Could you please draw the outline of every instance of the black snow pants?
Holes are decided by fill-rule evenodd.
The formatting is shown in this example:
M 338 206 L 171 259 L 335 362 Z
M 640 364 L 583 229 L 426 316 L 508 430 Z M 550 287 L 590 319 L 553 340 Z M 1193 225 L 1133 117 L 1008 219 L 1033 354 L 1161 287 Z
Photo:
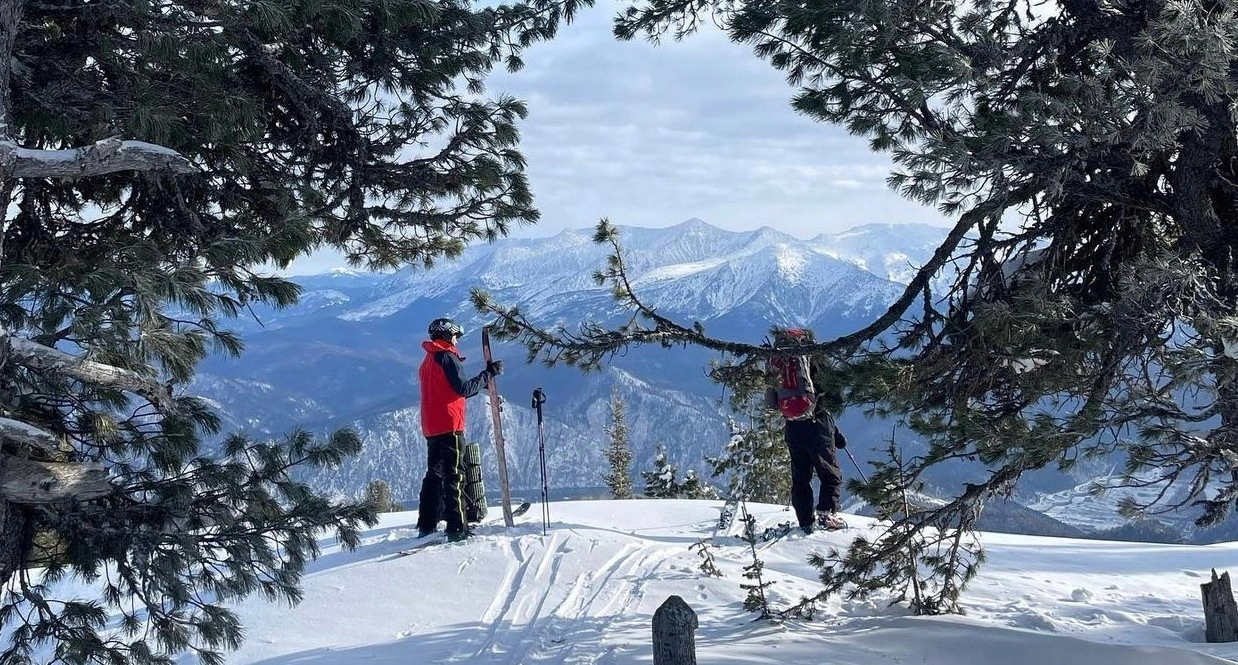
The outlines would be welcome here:
M 815 511 L 832 512 L 840 509 L 842 475 L 835 444 L 834 431 L 836 426 L 832 418 L 828 416 L 819 419 L 786 421 L 784 439 L 788 447 L 791 467 L 791 500 L 799 525 L 805 528 L 815 522 L 813 495 L 811 483 L 814 472 L 820 482 L 819 494 L 815 506 Z
M 419 502 L 418 529 L 424 532 L 436 531 L 439 520 L 445 519 L 447 533 L 458 533 L 465 530 L 466 520 L 463 497 L 464 473 L 464 432 L 452 432 L 427 438 L 428 451 L 427 470 L 420 489 Z

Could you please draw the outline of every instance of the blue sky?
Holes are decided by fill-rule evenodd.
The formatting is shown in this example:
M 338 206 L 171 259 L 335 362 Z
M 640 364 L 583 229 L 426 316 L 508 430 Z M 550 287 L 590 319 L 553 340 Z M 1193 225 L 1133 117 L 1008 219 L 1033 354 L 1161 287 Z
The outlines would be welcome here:
M 946 223 L 935 210 L 903 199 L 884 185 L 892 164 L 886 156 L 870 152 L 865 141 L 838 127 L 815 122 L 793 111 L 789 101 L 795 92 L 778 71 L 712 27 L 681 42 L 615 41 L 610 23 L 619 4 L 603 0 L 564 29 L 554 41 L 534 45 L 525 55 L 526 68 L 513 75 L 501 70 L 490 78 L 487 94 L 508 94 L 527 101 L 531 114 L 522 125 L 522 149 L 542 219 L 537 225 L 515 229 L 515 237 L 550 236 L 566 228 L 590 228 L 603 216 L 620 225 L 663 227 L 694 217 L 733 231 L 769 226 L 803 238 L 873 222 Z M 293 273 L 316 272 L 339 264 L 328 254 L 297 262 Z

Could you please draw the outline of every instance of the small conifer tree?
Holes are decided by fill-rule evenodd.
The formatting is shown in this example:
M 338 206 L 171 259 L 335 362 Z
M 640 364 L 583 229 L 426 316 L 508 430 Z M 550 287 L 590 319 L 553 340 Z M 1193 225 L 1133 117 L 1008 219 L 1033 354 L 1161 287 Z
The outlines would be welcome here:
M 366 504 L 373 506 L 378 513 L 397 512 L 403 510 L 403 506 L 393 498 L 389 484 L 385 480 L 377 479 L 367 484 L 364 495 L 364 500 Z
M 606 430 L 609 440 L 603 450 L 604 456 L 609 466 L 609 471 L 604 475 L 603 480 L 615 499 L 633 499 L 632 462 L 633 457 L 628 438 L 629 429 L 626 422 L 625 405 L 616 388 L 612 394 L 612 412 L 611 425 Z
M 669 461 L 667 451 L 664 445 L 658 444 L 652 470 L 641 472 L 645 483 L 645 496 L 652 498 L 677 498 L 700 499 L 716 498 L 717 492 L 713 487 L 703 481 L 695 470 L 689 469 L 681 475 L 678 467 Z
M 721 456 L 706 458 L 714 477 L 728 477 L 729 495 L 742 499 L 776 504 L 788 500 L 790 488 L 789 455 L 783 439 L 784 421 L 776 411 L 767 407 L 764 402 L 765 378 L 758 364 L 750 364 L 731 367 L 734 378 L 727 402 L 731 412 L 727 419 L 730 438 Z

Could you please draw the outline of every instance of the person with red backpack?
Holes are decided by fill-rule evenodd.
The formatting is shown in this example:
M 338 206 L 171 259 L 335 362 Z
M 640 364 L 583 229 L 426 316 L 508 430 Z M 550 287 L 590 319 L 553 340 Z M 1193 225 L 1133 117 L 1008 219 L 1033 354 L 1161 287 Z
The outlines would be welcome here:
M 420 489 L 417 527 L 420 537 L 435 533 L 440 519 L 445 519 L 447 539 L 453 543 L 469 536 L 463 495 L 465 400 L 479 393 L 492 377 L 500 375 L 503 371 L 502 360 L 493 360 L 475 377 L 464 379 L 463 363 L 455 344 L 463 334 L 463 329 L 450 318 L 437 318 L 428 327 L 429 340 L 421 344 L 426 353 L 419 370 L 422 430 L 427 442 L 427 470 Z
M 784 440 L 788 447 L 791 469 L 791 502 L 801 529 L 806 533 L 812 533 L 815 528 L 835 529 L 844 528 L 845 524 L 837 515 L 841 498 L 842 474 L 837 451 L 847 446 L 846 438 L 839 429 L 830 407 L 841 407 L 841 395 L 825 395 L 820 391 L 829 385 L 827 371 L 821 360 L 795 352 L 796 347 L 816 343 L 812 331 L 804 327 L 774 330 L 774 347 L 787 352 L 771 357 L 767 370 L 773 384 L 766 392 L 766 405 L 781 412 L 785 419 Z M 820 483 L 817 499 L 814 505 L 811 482 L 815 474 Z

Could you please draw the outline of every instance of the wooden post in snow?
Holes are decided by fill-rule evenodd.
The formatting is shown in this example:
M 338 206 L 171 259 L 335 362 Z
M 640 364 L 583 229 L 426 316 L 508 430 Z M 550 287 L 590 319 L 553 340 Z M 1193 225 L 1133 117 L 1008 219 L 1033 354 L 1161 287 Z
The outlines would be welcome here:
M 698 626 L 698 620 L 696 614 L 681 597 L 672 594 L 654 613 L 652 625 L 654 665 L 696 665 L 694 632 Z
M 1229 573 L 1226 572 L 1219 576 L 1213 568 L 1211 582 L 1201 584 L 1202 598 L 1204 609 L 1206 642 L 1238 642 L 1238 606 L 1233 595 Z

